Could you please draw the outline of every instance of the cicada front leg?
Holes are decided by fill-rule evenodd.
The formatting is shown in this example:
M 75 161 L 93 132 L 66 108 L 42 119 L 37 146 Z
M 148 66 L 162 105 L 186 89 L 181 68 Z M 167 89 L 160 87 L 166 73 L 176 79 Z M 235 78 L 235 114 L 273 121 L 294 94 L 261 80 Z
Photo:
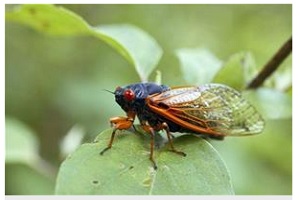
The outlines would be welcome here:
M 133 125 L 135 114 L 133 113 L 127 113 L 127 117 L 116 117 L 110 118 L 110 122 L 113 127 L 113 132 L 112 132 L 110 140 L 107 147 L 103 149 L 100 153 L 100 155 L 103 155 L 107 150 L 111 148 L 114 140 L 115 135 L 117 130 L 124 130 L 128 129 Z

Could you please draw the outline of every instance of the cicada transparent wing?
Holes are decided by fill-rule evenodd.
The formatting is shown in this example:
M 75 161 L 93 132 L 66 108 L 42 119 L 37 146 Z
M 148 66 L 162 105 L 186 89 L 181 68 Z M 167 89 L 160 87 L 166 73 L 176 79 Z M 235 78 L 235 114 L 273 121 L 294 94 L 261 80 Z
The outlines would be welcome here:
M 264 125 L 264 121 L 260 115 L 252 105 L 236 90 L 227 86 L 220 84 L 206 84 L 198 87 L 186 87 L 174 88 L 159 94 L 153 95 L 147 98 L 147 103 L 151 110 L 191 131 L 198 133 L 210 134 L 218 136 L 237 135 L 248 135 L 257 134 L 263 131 Z

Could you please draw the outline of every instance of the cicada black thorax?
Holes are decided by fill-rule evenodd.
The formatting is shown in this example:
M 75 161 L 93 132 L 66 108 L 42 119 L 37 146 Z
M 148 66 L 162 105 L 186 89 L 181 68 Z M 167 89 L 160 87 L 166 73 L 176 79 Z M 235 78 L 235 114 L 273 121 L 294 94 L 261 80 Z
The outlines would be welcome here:
M 155 126 L 161 120 L 158 120 L 158 115 L 151 111 L 146 104 L 146 98 L 152 95 L 161 93 L 170 89 L 168 86 L 162 85 L 158 85 L 154 83 L 139 83 L 135 84 L 132 84 L 125 87 L 118 87 L 115 92 L 115 97 L 116 101 L 126 113 L 131 112 L 137 113 L 136 114 L 141 123 L 145 123 L 145 122 L 149 123 L 150 126 Z

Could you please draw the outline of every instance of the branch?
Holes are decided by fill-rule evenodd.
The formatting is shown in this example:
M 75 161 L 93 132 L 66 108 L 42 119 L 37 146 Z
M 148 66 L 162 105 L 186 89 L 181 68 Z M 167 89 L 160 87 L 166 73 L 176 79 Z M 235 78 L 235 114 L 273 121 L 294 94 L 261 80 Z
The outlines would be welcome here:
M 262 85 L 265 80 L 273 73 L 288 56 L 292 51 L 292 36 L 278 51 L 266 64 L 257 76 L 248 84 L 247 89 L 253 89 L 257 88 Z

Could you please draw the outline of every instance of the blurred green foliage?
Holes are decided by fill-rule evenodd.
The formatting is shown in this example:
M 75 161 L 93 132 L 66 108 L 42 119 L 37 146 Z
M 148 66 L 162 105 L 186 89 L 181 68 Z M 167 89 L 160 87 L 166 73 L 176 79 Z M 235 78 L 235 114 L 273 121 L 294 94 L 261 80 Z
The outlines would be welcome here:
M 39 167 L 31 167 L 10 163 L 6 164 L 6 194 L 50 194 L 54 187 L 54 180 L 61 161 L 59 144 L 63 137 L 76 123 L 84 127 L 87 133 L 84 141 L 90 141 L 100 132 L 109 126 L 108 119 L 112 116 L 123 115 L 122 111 L 116 104 L 112 95 L 101 89 L 113 90 L 117 86 L 140 81 L 139 76 L 129 62 L 105 43 L 91 36 L 56 37 L 43 34 L 23 25 L 7 21 L 5 25 L 5 103 L 6 117 L 12 117 L 27 125 L 40 144 L 39 155 L 50 167 L 41 172 Z M 253 56 L 252 65 L 259 69 L 292 34 L 292 5 L 286 5 L 60 5 L 80 15 L 92 26 L 121 23 L 133 24 L 153 36 L 163 49 L 164 53 L 158 68 L 162 73 L 162 83 L 172 86 L 187 84 L 175 52 L 183 48 L 206 48 L 224 63 L 232 62 L 231 55 L 241 52 L 250 52 Z M 277 100 L 276 105 L 283 105 L 279 110 L 274 106 L 265 112 L 277 112 L 276 117 L 267 118 L 267 127 L 262 135 L 244 138 L 228 138 L 223 142 L 212 142 L 223 157 L 231 174 L 236 194 L 292 194 L 291 121 L 291 55 L 266 84 L 276 96 L 269 96 L 270 101 L 279 95 L 283 100 Z M 35 190 L 20 190 L 15 183 L 27 184 L 29 180 Z M 6 11 L 13 9 L 14 5 L 7 5 Z M 154 80 L 155 74 L 151 73 L 150 80 Z M 261 105 L 256 99 L 252 103 Z M 264 101 L 262 105 L 268 105 Z

